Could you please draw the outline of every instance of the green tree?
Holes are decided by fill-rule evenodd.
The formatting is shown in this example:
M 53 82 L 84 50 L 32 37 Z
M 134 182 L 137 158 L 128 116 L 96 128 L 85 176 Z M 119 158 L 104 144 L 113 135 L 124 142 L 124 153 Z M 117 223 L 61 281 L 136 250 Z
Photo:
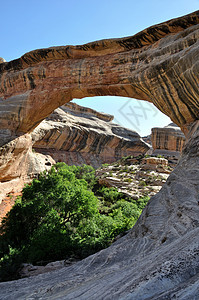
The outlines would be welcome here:
M 23 190 L 22 197 L 18 199 L 13 207 L 4 219 L 0 228 L 0 279 L 5 280 L 16 278 L 16 271 L 22 262 L 40 263 L 74 256 L 82 258 L 110 245 L 117 235 L 131 228 L 135 223 L 148 199 L 143 198 L 136 201 L 126 197 L 114 188 L 100 187 L 99 186 L 95 177 L 95 171 L 92 167 L 84 165 L 79 167 L 75 166 L 68 166 L 63 163 L 59 163 L 52 167 L 50 171 L 40 174 L 39 178 L 33 180 L 31 184 L 25 186 Z

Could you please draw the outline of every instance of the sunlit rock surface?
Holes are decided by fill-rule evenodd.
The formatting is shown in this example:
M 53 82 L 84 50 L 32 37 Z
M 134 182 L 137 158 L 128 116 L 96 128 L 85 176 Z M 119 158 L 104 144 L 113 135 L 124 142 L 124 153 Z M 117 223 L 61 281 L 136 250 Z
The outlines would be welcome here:
M 113 116 L 98 112 L 88 108 L 80 106 L 74 103 L 70 103 L 57 109 L 38 126 L 34 131 L 32 135 L 33 137 L 34 149 L 38 152 L 51 155 L 56 162 L 62 161 L 70 165 L 82 165 L 83 163 L 91 165 L 96 168 L 105 163 L 111 163 L 119 159 L 124 156 L 145 154 L 149 149 L 149 145 L 142 141 L 138 133 L 132 130 L 124 128 L 119 125 L 112 122 Z
M 149 299 L 174 299 L 187 300 L 197 299 L 199 294 L 199 157 L 198 149 L 199 137 L 198 111 L 199 99 L 198 79 L 199 70 L 199 11 L 189 15 L 153 26 L 132 37 L 95 42 L 81 46 L 72 46 L 52 48 L 33 51 L 12 62 L 0 64 L 1 88 L 1 107 L 0 123 L 2 130 L 9 129 L 12 134 L 27 133 L 56 108 L 73 98 L 101 95 L 115 95 L 133 97 L 152 102 L 186 133 L 187 139 L 180 161 L 158 194 L 151 198 L 135 226 L 127 235 L 117 241 L 110 247 L 70 267 L 22 280 L 0 284 L 1 298 L 6 299 L 89 299 L 134 299 L 138 300 Z
M 114 95 L 146 100 L 153 103 L 174 122 L 186 131 L 189 124 L 198 118 L 198 94 L 199 46 L 199 12 L 197 12 L 150 27 L 133 36 L 124 38 L 103 40 L 79 46 L 66 46 L 35 50 L 25 54 L 21 58 L 0 64 L 0 128 L 9 129 L 17 133 L 30 131 L 58 107 L 75 98 L 91 97 L 101 95 Z
M 149 299 L 171 299 L 188 300 L 197 299 L 199 291 L 199 194 L 199 159 L 197 143 L 199 142 L 199 125 L 197 121 L 192 130 L 192 134 L 185 147 L 181 158 L 177 166 L 159 193 L 152 197 L 135 226 L 127 235 L 120 239 L 108 248 L 85 259 L 70 267 L 65 267 L 60 270 L 16 281 L 0 283 L 1 299 L 72 299 L 90 300 L 101 299 L 134 299 L 138 300 Z
M 0 57 L 0 63 L 3 63 L 7 61 L 3 58 L 1 57 Z
M 156 155 L 162 155 L 165 157 L 174 161 L 179 159 L 181 153 L 184 145 L 185 143 L 185 136 L 181 130 L 176 124 L 172 123 L 164 127 L 158 127 L 152 128 L 151 133 L 151 138 L 153 150 L 153 154 Z

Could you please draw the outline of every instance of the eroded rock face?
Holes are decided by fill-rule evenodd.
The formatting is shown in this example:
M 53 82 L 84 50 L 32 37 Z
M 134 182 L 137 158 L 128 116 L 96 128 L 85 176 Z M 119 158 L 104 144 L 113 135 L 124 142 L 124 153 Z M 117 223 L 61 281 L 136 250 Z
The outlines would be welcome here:
M 184 149 L 179 163 L 159 193 L 152 197 L 136 224 L 127 235 L 121 238 L 110 247 L 83 260 L 70 267 L 65 267 L 59 270 L 27 279 L 27 278 L 5 283 L 0 283 L 1 295 L 2 299 L 69 299 L 93 300 L 123 299 L 127 300 L 134 299 L 138 300 L 149 299 L 176 299 L 180 300 L 197 299 L 199 291 L 199 203 L 199 158 L 197 145 L 199 141 L 199 120 L 191 127 L 190 136 Z
M 163 112 L 167 115 L 186 132 L 192 122 L 198 118 L 198 101 L 199 95 L 198 88 L 199 54 L 199 11 L 189 15 L 153 26 L 131 37 L 98 41 L 80 46 L 66 46 L 35 50 L 24 55 L 20 58 L 10 62 L 4 62 L 0 64 L 0 147 L 6 147 L 7 143 L 23 139 L 23 135 L 32 131 L 44 119 L 58 107 L 75 98 L 100 95 L 114 95 L 132 97 L 152 102 Z M 12 160 L 13 167 L 18 165 L 22 153 L 27 150 L 21 149 L 21 154 L 18 150 L 18 156 L 15 156 L 16 163 Z M 7 172 L 3 159 L 0 169 Z
M 0 64 L 0 130 L 8 129 L 16 133 L 27 132 L 33 129 L 56 108 L 73 99 L 101 95 L 114 95 L 141 99 L 151 102 L 172 119 L 175 123 L 186 131 L 189 125 L 198 118 L 198 100 L 199 96 L 198 89 L 199 55 L 199 11 L 189 15 L 150 27 L 131 37 L 116 39 L 103 40 L 79 46 L 66 46 L 35 50 L 24 55 L 18 59 Z
M 19 137 L 17 137 L 13 140 L 4 146 L 0 147 L 0 181 L 3 182 L 11 180 L 19 177 L 23 178 L 27 178 L 27 176 L 31 176 L 35 174 L 38 174 L 46 168 L 45 166 L 50 166 L 55 162 L 51 157 L 47 157 L 41 154 L 32 151 L 32 138 L 30 134 L 26 134 Z
M 0 147 L 0 204 L 3 199 L 10 193 L 15 193 L 21 191 L 25 183 L 27 183 L 31 180 L 41 172 L 50 168 L 55 162 L 51 156 L 38 153 L 32 151 L 32 138 L 29 133 L 16 137 L 8 143 Z
M 34 149 L 38 152 L 52 156 L 56 162 L 63 161 L 70 165 L 80 165 L 84 163 L 91 165 L 96 168 L 100 166 L 103 163 L 111 163 L 119 159 L 124 156 L 135 155 L 135 156 L 146 153 L 150 147 L 142 141 L 139 135 L 134 131 L 121 127 L 121 126 L 111 122 L 113 120 L 113 116 L 98 112 L 94 110 L 84 107 L 82 107 L 74 103 L 70 103 L 57 109 L 35 129 L 32 135 L 33 137 Z
M 3 63 L 7 61 L 3 58 L 1 57 L 0 57 L 0 63 Z
M 99 299 L 134 299 L 138 300 L 149 299 L 197 299 L 199 292 L 199 197 L 199 159 L 198 146 L 199 140 L 198 107 L 199 91 L 198 87 L 199 49 L 199 11 L 190 15 L 169 21 L 165 23 L 151 27 L 133 37 L 96 42 L 81 46 L 56 48 L 34 51 L 13 62 L 1 64 L 1 109 L 8 112 L 1 115 L 0 121 L 2 129 L 9 128 L 13 133 L 26 132 L 34 128 L 37 124 L 57 107 L 74 97 L 78 98 L 95 95 L 118 95 L 138 98 L 153 102 L 156 106 L 166 114 L 187 133 L 187 141 L 180 160 L 176 168 L 169 177 L 159 193 L 152 197 L 135 226 L 127 235 L 120 239 L 110 247 L 68 268 L 26 279 L 13 282 L 1 283 L 0 287 L 2 299 Z M 12 102 L 18 105 L 11 106 Z
M 151 139 L 152 140 L 153 154 L 158 155 L 162 155 L 170 159 L 177 160 L 179 159 L 181 153 L 185 143 L 185 136 L 181 130 L 176 124 L 172 123 L 162 128 L 158 127 L 152 128 Z

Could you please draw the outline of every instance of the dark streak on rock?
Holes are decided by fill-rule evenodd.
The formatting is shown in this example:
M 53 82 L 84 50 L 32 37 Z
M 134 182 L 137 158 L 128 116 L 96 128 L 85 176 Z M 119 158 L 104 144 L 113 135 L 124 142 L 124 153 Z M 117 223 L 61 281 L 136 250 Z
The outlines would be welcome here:
M 34 82 L 34 76 L 31 72 L 27 70 L 27 72 L 26 73 L 29 80 L 31 89 L 34 89 L 36 86 Z

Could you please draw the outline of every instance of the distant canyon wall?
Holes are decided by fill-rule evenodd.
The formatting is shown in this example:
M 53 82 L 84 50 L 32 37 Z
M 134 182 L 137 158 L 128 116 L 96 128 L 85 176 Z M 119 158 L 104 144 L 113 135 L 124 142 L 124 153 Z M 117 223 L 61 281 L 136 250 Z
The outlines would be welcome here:
M 154 155 L 162 155 L 169 159 L 171 159 L 177 162 L 179 158 L 185 144 L 185 136 L 181 130 L 176 124 L 172 123 L 164 127 L 158 127 L 152 128 L 151 133 L 151 137 L 153 152 Z
M 64 46 L 35 50 L 25 54 L 21 58 L 8 62 L 1 59 L 0 68 L 0 151 L 2 158 L 0 164 L 0 173 L 3 181 L 12 176 L 14 167 L 14 172 L 20 175 L 20 169 L 23 169 L 23 162 L 22 154 L 28 153 L 30 148 L 24 145 L 24 139 L 29 140 L 34 129 L 57 108 L 75 98 L 91 97 L 101 95 L 113 95 L 141 99 L 151 102 L 164 113 L 169 116 L 186 134 L 193 122 L 198 119 L 198 102 L 199 94 L 198 89 L 199 55 L 199 11 L 189 15 L 152 26 L 131 37 L 98 41 L 78 46 Z M 9 151 L 8 143 L 12 143 L 13 152 Z M 15 167 L 20 165 L 20 168 Z
M 111 163 L 119 159 L 124 156 L 145 154 L 150 149 L 149 145 L 145 143 L 135 131 L 122 127 L 119 125 L 112 122 L 113 116 L 104 113 L 100 113 L 92 109 L 80 106 L 74 103 L 70 103 L 57 109 L 38 126 L 32 133 L 33 141 L 33 148 L 38 152 L 51 155 L 55 161 L 63 161 L 70 165 L 80 165 L 84 163 L 94 166 L 96 168 L 100 166 L 104 163 Z

